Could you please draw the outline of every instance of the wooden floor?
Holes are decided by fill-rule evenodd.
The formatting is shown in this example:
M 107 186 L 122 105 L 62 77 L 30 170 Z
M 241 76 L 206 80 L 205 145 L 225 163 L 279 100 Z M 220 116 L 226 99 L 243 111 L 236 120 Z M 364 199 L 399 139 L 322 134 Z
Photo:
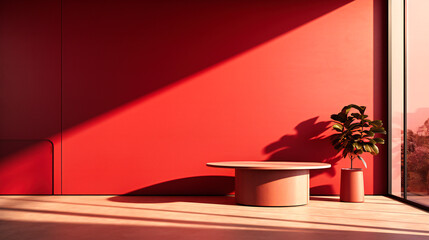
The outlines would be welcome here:
M 312 197 L 309 205 L 297 207 L 254 207 L 235 205 L 233 197 L 124 197 L 102 196 L 0 196 L 0 239 L 5 240 L 26 239 L 39 240 L 62 239 L 60 240 L 93 239 L 109 240 L 114 239 L 165 239 L 170 240 L 193 239 L 206 240 L 219 239 L 226 240 L 279 239 L 286 240 L 321 239 L 362 240 L 429 239 L 429 214 L 425 212 L 381 196 L 366 196 L 366 203 L 342 203 L 335 197 Z

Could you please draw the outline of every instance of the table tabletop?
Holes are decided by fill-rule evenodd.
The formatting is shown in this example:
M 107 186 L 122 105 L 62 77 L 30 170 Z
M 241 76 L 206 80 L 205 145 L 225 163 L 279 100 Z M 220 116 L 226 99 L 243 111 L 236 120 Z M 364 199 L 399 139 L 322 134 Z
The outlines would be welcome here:
M 327 163 L 313 162 L 301 162 L 279 161 L 227 161 L 223 162 L 212 162 L 205 164 L 210 167 L 229 168 L 249 169 L 260 170 L 292 170 L 317 169 L 321 169 L 330 168 L 331 164 Z

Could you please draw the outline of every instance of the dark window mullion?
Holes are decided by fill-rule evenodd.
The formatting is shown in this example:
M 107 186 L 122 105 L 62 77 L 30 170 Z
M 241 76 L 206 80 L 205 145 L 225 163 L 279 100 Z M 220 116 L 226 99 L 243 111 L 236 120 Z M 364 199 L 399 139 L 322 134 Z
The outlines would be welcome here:
M 404 54 L 404 97 L 403 101 L 404 103 L 404 153 L 404 160 L 403 158 L 404 164 L 403 178 L 404 180 L 404 199 L 407 199 L 407 189 L 408 185 L 407 180 L 407 151 L 408 147 L 407 140 L 407 44 L 406 19 L 406 7 L 407 3 L 406 0 L 404 0 L 404 13 L 403 15 L 404 19 L 403 23 L 404 23 Z

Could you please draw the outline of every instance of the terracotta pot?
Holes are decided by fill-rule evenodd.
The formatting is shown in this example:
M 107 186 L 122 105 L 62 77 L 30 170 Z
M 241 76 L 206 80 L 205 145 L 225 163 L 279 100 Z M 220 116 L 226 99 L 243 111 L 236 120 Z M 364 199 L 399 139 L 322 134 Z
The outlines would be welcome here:
M 340 201 L 345 202 L 364 202 L 364 187 L 363 172 L 361 168 L 341 168 L 341 182 L 340 197 Z

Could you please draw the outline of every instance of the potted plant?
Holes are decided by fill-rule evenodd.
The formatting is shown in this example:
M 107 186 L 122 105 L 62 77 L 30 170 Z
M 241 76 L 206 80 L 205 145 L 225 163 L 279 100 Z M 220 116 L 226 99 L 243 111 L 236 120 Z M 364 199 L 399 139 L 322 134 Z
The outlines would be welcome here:
M 384 144 L 384 139 L 375 137 L 375 134 L 386 134 L 385 130 L 382 126 L 383 124 L 381 120 L 371 121 L 365 113 L 366 107 L 353 104 L 351 104 L 342 108 L 340 113 L 331 115 L 331 119 L 334 120 L 333 129 L 337 132 L 332 135 L 332 143 L 335 149 L 341 152 L 343 158 L 350 157 L 350 168 L 342 168 L 341 173 L 341 179 L 340 200 L 347 202 L 364 202 L 364 194 L 363 173 L 362 168 L 353 168 L 353 160 L 358 159 L 361 161 L 366 169 L 367 165 L 361 155 L 365 152 L 371 153 L 372 155 L 376 155 L 380 152 L 376 144 Z M 358 110 L 352 112 L 351 109 Z

